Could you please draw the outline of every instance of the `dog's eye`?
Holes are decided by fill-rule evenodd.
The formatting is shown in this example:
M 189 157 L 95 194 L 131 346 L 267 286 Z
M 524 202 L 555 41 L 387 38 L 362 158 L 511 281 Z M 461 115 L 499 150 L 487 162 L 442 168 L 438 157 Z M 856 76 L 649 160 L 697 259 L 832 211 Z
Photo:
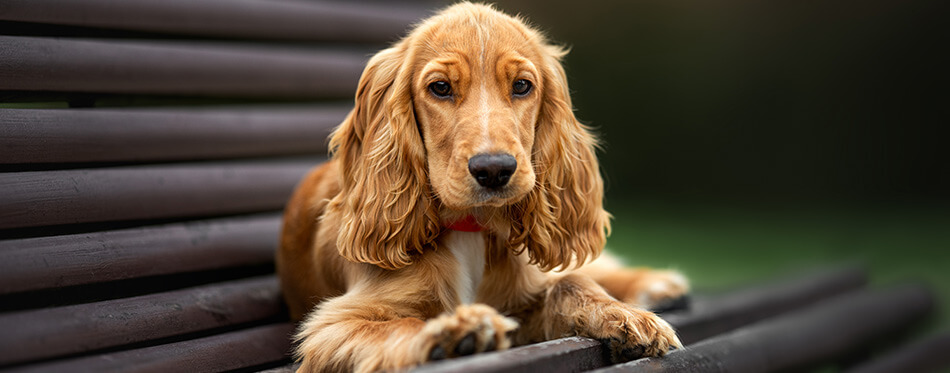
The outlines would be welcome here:
M 448 82 L 442 81 L 438 81 L 431 83 L 428 87 L 431 93 L 436 96 L 440 98 L 447 98 L 452 95 L 452 91 L 451 86 Z
M 520 79 L 515 81 L 512 85 L 512 91 L 513 95 L 518 96 L 524 96 L 531 92 L 533 86 L 531 82 L 524 79 Z

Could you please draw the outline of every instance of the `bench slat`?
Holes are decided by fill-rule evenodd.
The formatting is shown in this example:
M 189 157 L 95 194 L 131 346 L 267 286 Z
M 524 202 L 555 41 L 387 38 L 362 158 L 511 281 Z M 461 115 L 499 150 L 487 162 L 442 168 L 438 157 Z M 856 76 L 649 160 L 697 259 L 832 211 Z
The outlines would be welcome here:
M 868 276 L 865 270 L 857 267 L 844 267 L 801 274 L 783 280 L 771 281 L 764 284 L 733 290 L 727 293 L 717 295 L 704 302 L 695 302 L 689 310 L 664 314 L 663 318 L 676 328 L 682 342 L 687 345 L 724 332 L 793 310 L 797 309 L 862 288 L 868 283 Z
M 4 173 L 0 177 L 0 228 L 8 228 L 135 219 L 147 219 L 258 212 L 281 209 L 290 195 L 292 189 L 305 173 L 321 160 L 314 158 L 189 164 L 32 172 Z
M 529 371 L 550 372 L 577 372 L 590 370 L 610 364 L 609 355 L 600 342 L 593 339 L 580 337 L 568 337 L 514 348 L 504 351 L 483 354 L 467 357 L 462 357 L 428 364 L 412 370 L 413 373 L 460 372 L 482 373 L 495 372 L 525 372 Z
M 687 344 L 699 337 L 711 333 L 718 334 L 761 319 L 809 305 L 859 288 L 866 283 L 866 272 L 857 268 L 835 268 L 797 276 L 720 295 L 706 302 L 698 302 L 688 311 L 662 315 L 679 333 Z M 505 351 L 477 355 L 432 363 L 413 370 L 418 373 L 455 372 L 477 372 L 481 373 L 518 372 L 530 370 L 534 365 L 552 358 L 559 363 L 551 366 L 549 372 L 574 372 L 590 369 L 591 362 L 599 362 L 598 368 L 609 364 L 605 357 L 609 356 L 607 350 L 598 342 L 591 339 L 574 337 L 515 348 Z M 550 351 L 558 351 L 551 358 Z
M 169 160 L 195 160 L 234 157 L 267 156 L 310 153 L 315 154 L 326 153 L 326 139 L 332 128 L 339 124 L 352 105 L 326 105 L 322 107 L 254 109 L 221 109 L 205 110 L 183 109 L 105 110 L 98 109 L 80 110 L 50 110 L 8 109 L 0 111 L 0 136 L 5 143 L 0 149 L 0 163 L 14 164 L 19 163 L 118 162 Z
M 142 94 L 215 96 L 261 98 L 284 98 L 351 97 L 363 68 L 367 54 L 353 51 L 322 51 L 261 46 L 236 46 L 182 42 L 78 40 L 32 37 L 0 36 L 0 90 L 118 93 Z
M 260 277 L 135 297 L 76 305 L 16 312 L 0 315 L 0 360 L 0 364 L 17 363 L 128 344 L 266 319 L 277 316 L 281 308 L 278 280 L 273 276 Z
M 136 372 L 154 372 L 159 373 L 185 371 L 197 373 L 208 372 L 217 372 L 250 367 L 287 360 L 293 326 L 287 323 L 264 326 L 197 339 L 138 349 L 110 353 L 22 367 L 10 370 L 10 372 L 88 372 L 127 371 L 133 367 Z
M 131 229 L 0 241 L 0 249 L 3 259 L 0 263 L 0 294 L 179 273 L 264 264 L 272 262 L 278 240 L 281 218 L 278 213 L 252 216 L 207 220 Z
M 933 306 L 933 295 L 923 287 L 910 285 L 879 291 L 868 291 L 837 297 L 804 310 L 765 321 L 705 340 L 685 350 L 672 352 L 663 359 L 647 358 L 595 371 L 599 373 L 628 372 L 675 372 L 694 371 L 713 372 L 754 372 L 799 371 L 815 364 L 830 361 L 833 357 L 844 355 L 871 342 L 876 338 L 907 326 L 923 317 Z
M 846 373 L 882 373 L 905 372 L 945 372 L 950 370 L 950 355 L 946 352 L 950 351 L 950 333 L 944 331 L 943 334 L 932 336 L 899 348 L 884 355 L 848 369 Z
M 412 8 L 404 5 L 395 7 L 384 4 L 357 4 L 342 2 L 266 1 L 256 0 L 165 0 L 161 1 L 137 0 L 85 0 L 80 2 L 68 0 L 5 0 L 0 7 L 0 20 L 41 23 L 175 34 L 234 38 L 299 40 L 304 41 L 327 41 L 386 42 L 405 32 L 408 25 L 427 14 L 422 7 Z

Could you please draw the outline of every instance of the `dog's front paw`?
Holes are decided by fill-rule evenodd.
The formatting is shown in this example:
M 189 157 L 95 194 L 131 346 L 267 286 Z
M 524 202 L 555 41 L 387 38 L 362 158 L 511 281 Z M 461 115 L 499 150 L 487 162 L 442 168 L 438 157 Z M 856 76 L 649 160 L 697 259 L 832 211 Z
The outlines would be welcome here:
M 649 357 L 664 356 L 670 349 L 683 347 L 672 327 L 665 321 L 651 312 L 638 309 L 622 303 L 617 302 L 601 309 L 598 315 L 600 319 L 593 322 L 589 331 L 589 336 L 600 340 L 610 348 L 611 359 L 615 362 L 623 362 L 642 357 Z
M 421 333 L 419 343 L 419 350 L 422 354 L 420 361 L 429 361 L 474 354 L 482 352 L 508 349 L 512 344 L 508 333 L 518 328 L 518 323 L 512 319 L 500 315 L 494 308 L 479 304 L 457 306 L 454 313 L 440 316 L 427 322 Z
M 623 301 L 629 304 L 657 312 L 661 312 L 674 309 L 681 309 L 686 307 L 688 303 L 689 282 L 681 273 L 669 270 L 653 270 L 643 269 L 627 287 L 626 294 L 622 297 Z

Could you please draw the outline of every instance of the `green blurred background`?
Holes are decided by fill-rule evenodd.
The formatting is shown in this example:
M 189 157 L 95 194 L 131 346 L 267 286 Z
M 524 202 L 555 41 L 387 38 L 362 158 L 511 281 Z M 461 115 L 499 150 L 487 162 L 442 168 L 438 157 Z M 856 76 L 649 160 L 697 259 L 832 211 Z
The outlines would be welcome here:
M 869 267 L 874 287 L 904 281 L 923 281 L 934 287 L 940 307 L 924 333 L 950 329 L 950 175 L 945 127 L 948 123 L 948 22 L 945 1 L 688 1 L 666 0 L 608 1 L 523 1 L 498 2 L 499 9 L 524 15 L 557 42 L 573 48 L 565 62 L 579 119 L 595 127 L 606 142 L 601 158 L 608 185 L 607 207 L 616 217 L 608 248 L 624 257 L 629 264 L 677 268 L 688 274 L 697 289 L 719 289 L 828 265 L 859 262 Z

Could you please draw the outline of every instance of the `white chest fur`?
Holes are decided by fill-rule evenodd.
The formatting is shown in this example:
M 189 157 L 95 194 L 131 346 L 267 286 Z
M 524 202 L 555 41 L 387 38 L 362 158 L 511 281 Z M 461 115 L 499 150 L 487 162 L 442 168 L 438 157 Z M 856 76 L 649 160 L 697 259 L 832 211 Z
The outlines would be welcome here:
M 458 271 L 456 288 L 461 304 L 470 304 L 474 302 L 476 293 L 484 272 L 486 243 L 484 236 L 481 232 L 473 232 L 451 231 L 445 237 L 443 243 L 452 253 L 458 263 Z

